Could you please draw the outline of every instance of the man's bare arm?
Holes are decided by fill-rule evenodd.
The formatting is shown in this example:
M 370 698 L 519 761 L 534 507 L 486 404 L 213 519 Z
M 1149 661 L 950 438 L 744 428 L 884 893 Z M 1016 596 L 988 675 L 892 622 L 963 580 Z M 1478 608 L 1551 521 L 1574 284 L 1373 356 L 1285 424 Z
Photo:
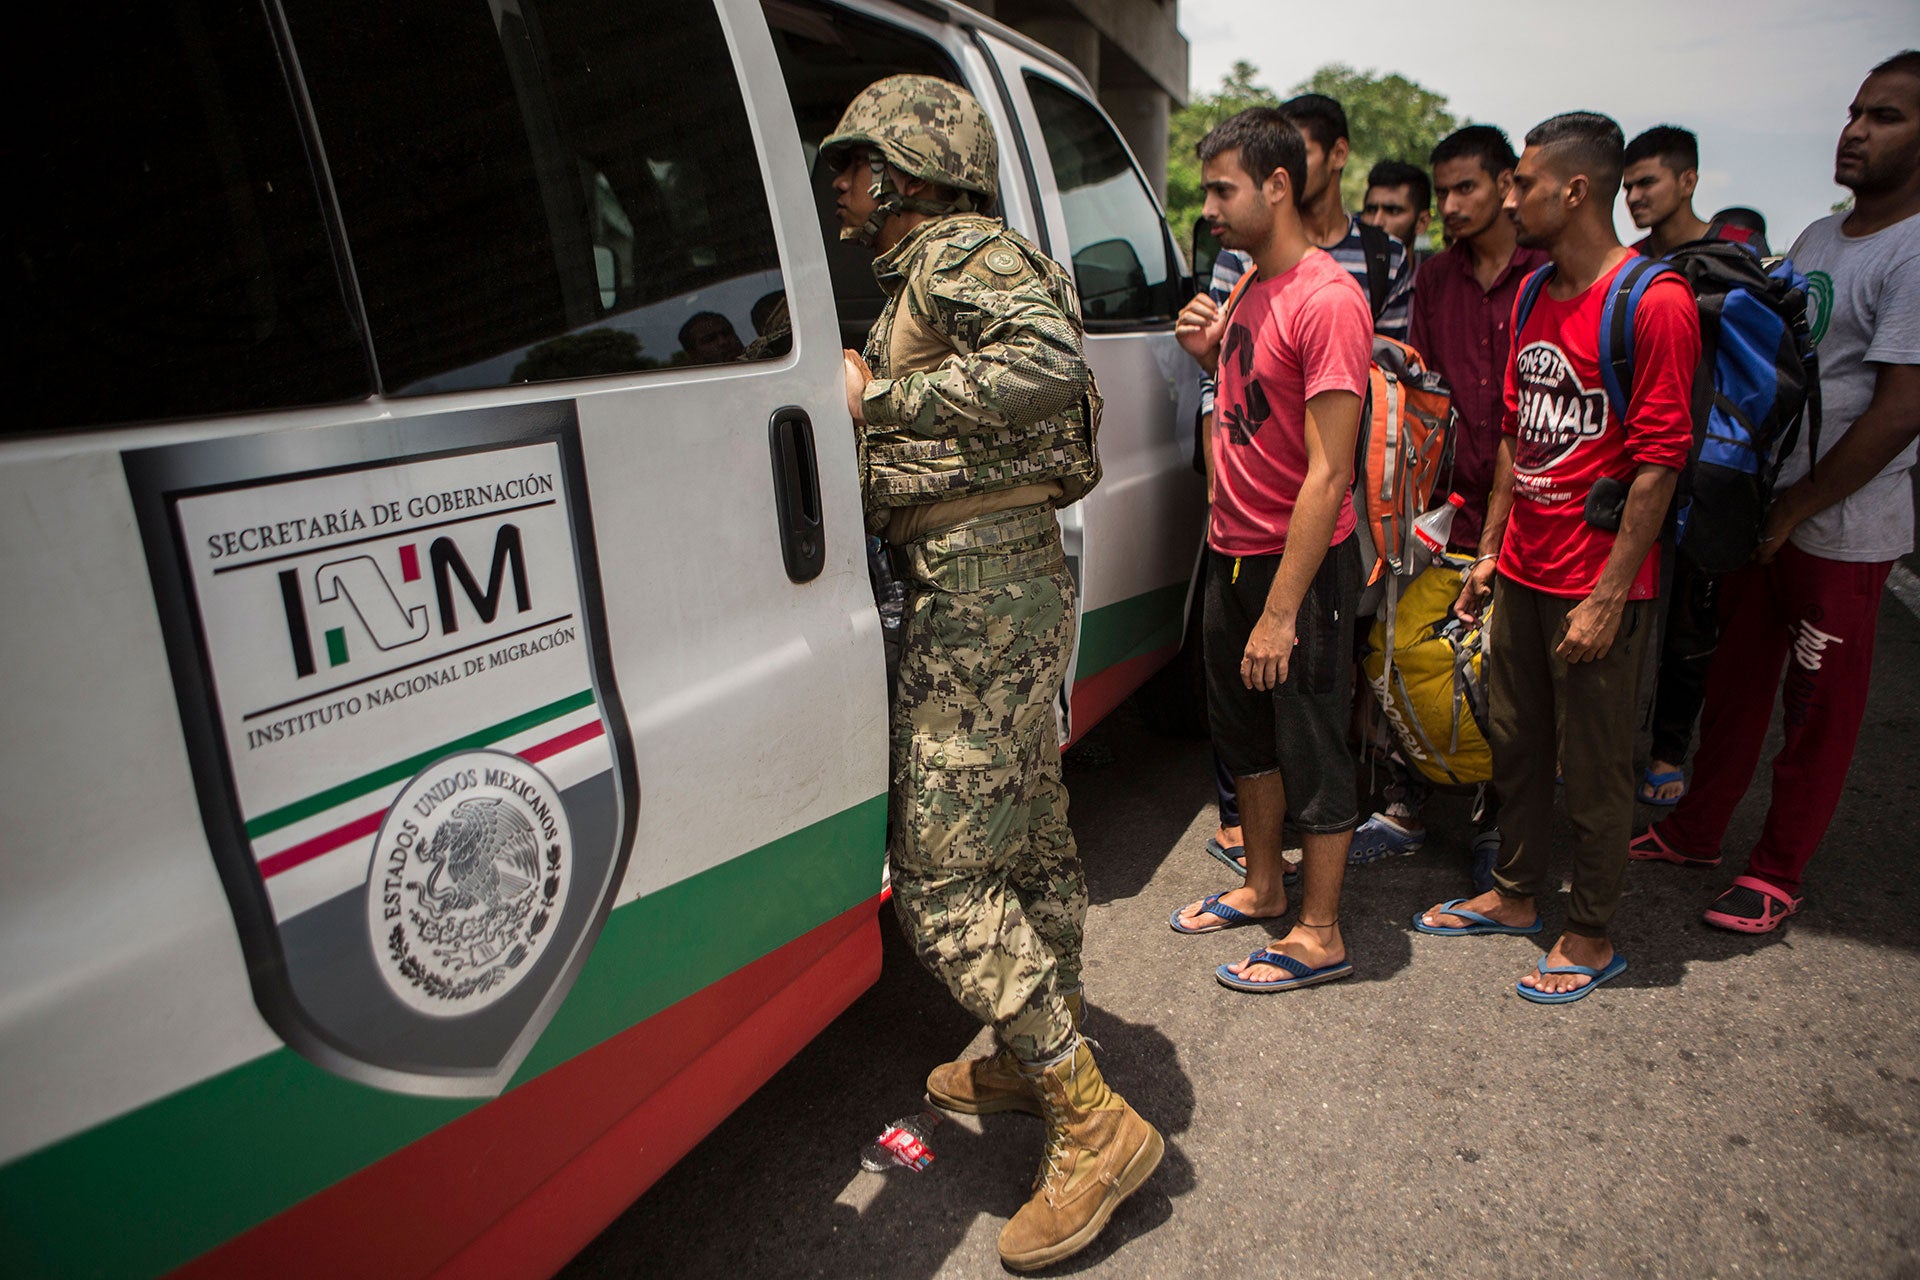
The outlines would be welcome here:
M 1606 656 L 1615 638 L 1634 579 L 1659 535 L 1677 483 L 1677 469 L 1644 463 L 1638 468 L 1630 484 L 1626 505 L 1614 542 L 1594 591 L 1569 613 L 1566 633 L 1556 652 L 1568 662 L 1594 661 Z
M 1496 450 L 1495 473 L 1478 547 L 1477 559 L 1463 577 L 1462 589 L 1454 608 L 1455 616 L 1472 625 L 1479 625 L 1483 605 L 1491 594 L 1497 558 L 1503 542 L 1505 526 L 1510 516 L 1514 499 L 1514 463 L 1513 438 L 1503 434 Z
M 1762 564 L 1772 559 L 1796 526 L 1805 520 L 1851 495 L 1881 472 L 1920 432 L 1920 365 L 1880 365 L 1870 405 L 1818 462 L 1815 475 L 1808 475 L 1775 497 L 1756 557 Z
M 1295 636 L 1297 610 L 1324 559 L 1343 504 L 1349 501 L 1361 403 L 1359 395 L 1345 391 L 1325 391 L 1306 401 L 1304 436 L 1309 464 L 1288 524 L 1286 549 L 1261 616 L 1253 630 L 1243 656 L 1241 678 L 1251 689 L 1270 690 L 1285 681 Z

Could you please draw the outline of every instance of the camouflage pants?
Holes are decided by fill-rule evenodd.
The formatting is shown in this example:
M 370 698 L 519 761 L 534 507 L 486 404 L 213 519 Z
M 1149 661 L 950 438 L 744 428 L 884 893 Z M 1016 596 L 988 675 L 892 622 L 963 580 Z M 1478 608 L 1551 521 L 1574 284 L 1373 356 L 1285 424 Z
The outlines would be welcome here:
M 1073 1026 L 1060 993 L 1079 985 L 1087 897 L 1082 869 L 1068 824 L 1054 708 L 1073 640 L 1074 594 L 1049 510 L 1043 520 L 994 518 L 1010 543 L 983 551 L 965 545 L 974 527 L 920 541 L 909 552 L 911 586 L 892 729 L 891 872 L 896 912 L 922 961 L 973 1015 L 994 1026 L 1001 1041 L 1025 1061 L 1053 1057 L 1069 1044 Z

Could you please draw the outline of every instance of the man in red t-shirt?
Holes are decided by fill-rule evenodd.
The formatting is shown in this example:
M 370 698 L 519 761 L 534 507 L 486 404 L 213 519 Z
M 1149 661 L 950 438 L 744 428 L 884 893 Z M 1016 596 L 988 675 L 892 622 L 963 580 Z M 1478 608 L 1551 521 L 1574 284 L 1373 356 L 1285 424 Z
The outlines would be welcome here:
M 1492 591 L 1487 645 L 1495 784 L 1502 798 L 1503 845 L 1492 892 L 1441 904 L 1414 919 L 1427 934 L 1534 933 L 1542 927 L 1536 900 L 1548 883 L 1556 758 L 1564 775 L 1566 808 L 1575 833 L 1572 888 L 1564 934 L 1517 985 L 1520 996 L 1545 1004 L 1576 1000 L 1626 968 L 1607 937 L 1628 862 L 1623 839 L 1632 830 L 1637 673 L 1652 627 L 1658 572 L 1656 540 L 1691 441 L 1690 388 L 1701 348 L 1697 312 L 1685 280 L 1665 273 L 1646 286 L 1635 315 L 1632 376 L 1624 420 L 1609 400 L 1598 363 L 1601 313 L 1623 270 L 1637 258 L 1616 239 L 1611 209 L 1621 182 L 1624 139 L 1616 123 L 1603 115 L 1581 112 L 1554 117 L 1530 131 L 1505 206 L 1520 228 L 1519 243 L 1547 249 L 1553 273 L 1525 322 L 1514 326 L 1513 356 L 1506 371 L 1506 410 L 1485 526 L 1456 611 L 1474 620 Z M 1625 494 L 1624 504 L 1604 501 L 1609 488 Z
M 1206 216 L 1223 245 L 1249 253 L 1255 272 L 1229 313 L 1204 293 L 1188 304 L 1175 325 L 1180 344 L 1217 380 L 1212 449 L 1214 484 L 1204 608 L 1208 710 L 1217 753 L 1236 780 L 1246 852 L 1246 882 L 1175 911 L 1169 924 L 1182 934 L 1210 932 L 1285 915 L 1281 829 L 1289 816 L 1303 837 L 1303 902 L 1295 927 L 1279 941 L 1217 971 L 1219 982 L 1236 989 L 1268 993 L 1351 975 L 1338 923 L 1339 897 L 1357 810 L 1354 761 L 1346 738 L 1360 566 L 1351 496 L 1353 461 L 1371 346 L 1372 318 L 1365 294 L 1347 270 L 1307 238 L 1296 201 L 1306 176 L 1306 145 L 1278 110 L 1256 107 L 1224 121 L 1199 142 Z

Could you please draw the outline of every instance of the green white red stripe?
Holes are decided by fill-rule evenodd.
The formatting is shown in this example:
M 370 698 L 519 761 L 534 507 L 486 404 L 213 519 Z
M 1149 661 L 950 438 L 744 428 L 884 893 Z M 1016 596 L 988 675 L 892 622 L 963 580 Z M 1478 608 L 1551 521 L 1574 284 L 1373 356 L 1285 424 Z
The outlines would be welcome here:
M 516 754 L 535 764 L 562 790 L 612 769 L 613 759 L 604 722 L 589 690 L 419 753 L 247 822 L 254 851 L 278 920 L 285 920 L 365 883 L 374 840 L 390 804 L 420 767 L 455 751 L 488 748 Z

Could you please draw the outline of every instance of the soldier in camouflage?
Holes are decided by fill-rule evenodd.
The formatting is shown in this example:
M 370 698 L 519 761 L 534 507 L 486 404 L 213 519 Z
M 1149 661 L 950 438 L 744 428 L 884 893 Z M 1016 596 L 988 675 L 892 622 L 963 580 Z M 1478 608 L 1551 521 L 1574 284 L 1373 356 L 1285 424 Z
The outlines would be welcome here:
M 1100 478 L 1094 442 L 1100 403 L 1081 350 L 1083 330 L 1075 288 L 1066 272 L 991 214 L 997 195 L 997 148 L 989 120 L 966 90 L 930 76 L 891 76 L 858 94 L 820 154 L 835 177 L 842 238 L 871 246 L 888 300 L 862 355 L 847 352 L 848 403 L 858 431 L 862 491 L 870 528 L 885 534 L 909 593 L 892 722 L 890 852 L 895 908 L 920 957 L 970 1012 L 995 1029 L 999 1052 L 938 1067 L 928 1079 L 928 1098 L 952 1111 L 1035 1111 L 1048 1121 L 1047 1155 L 1032 1197 L 1000 1235 L 1001 1258 L 1017 1270 L 1042 1267 L 1083 1249 L 1162 1158 L 1161 1136 L 1106 1085 L 1078 1028 L 1086 887 L 1067 817 L 1054 712 L 1074 634 L 1074 594 L 1053 511 L 1087 493 Z

